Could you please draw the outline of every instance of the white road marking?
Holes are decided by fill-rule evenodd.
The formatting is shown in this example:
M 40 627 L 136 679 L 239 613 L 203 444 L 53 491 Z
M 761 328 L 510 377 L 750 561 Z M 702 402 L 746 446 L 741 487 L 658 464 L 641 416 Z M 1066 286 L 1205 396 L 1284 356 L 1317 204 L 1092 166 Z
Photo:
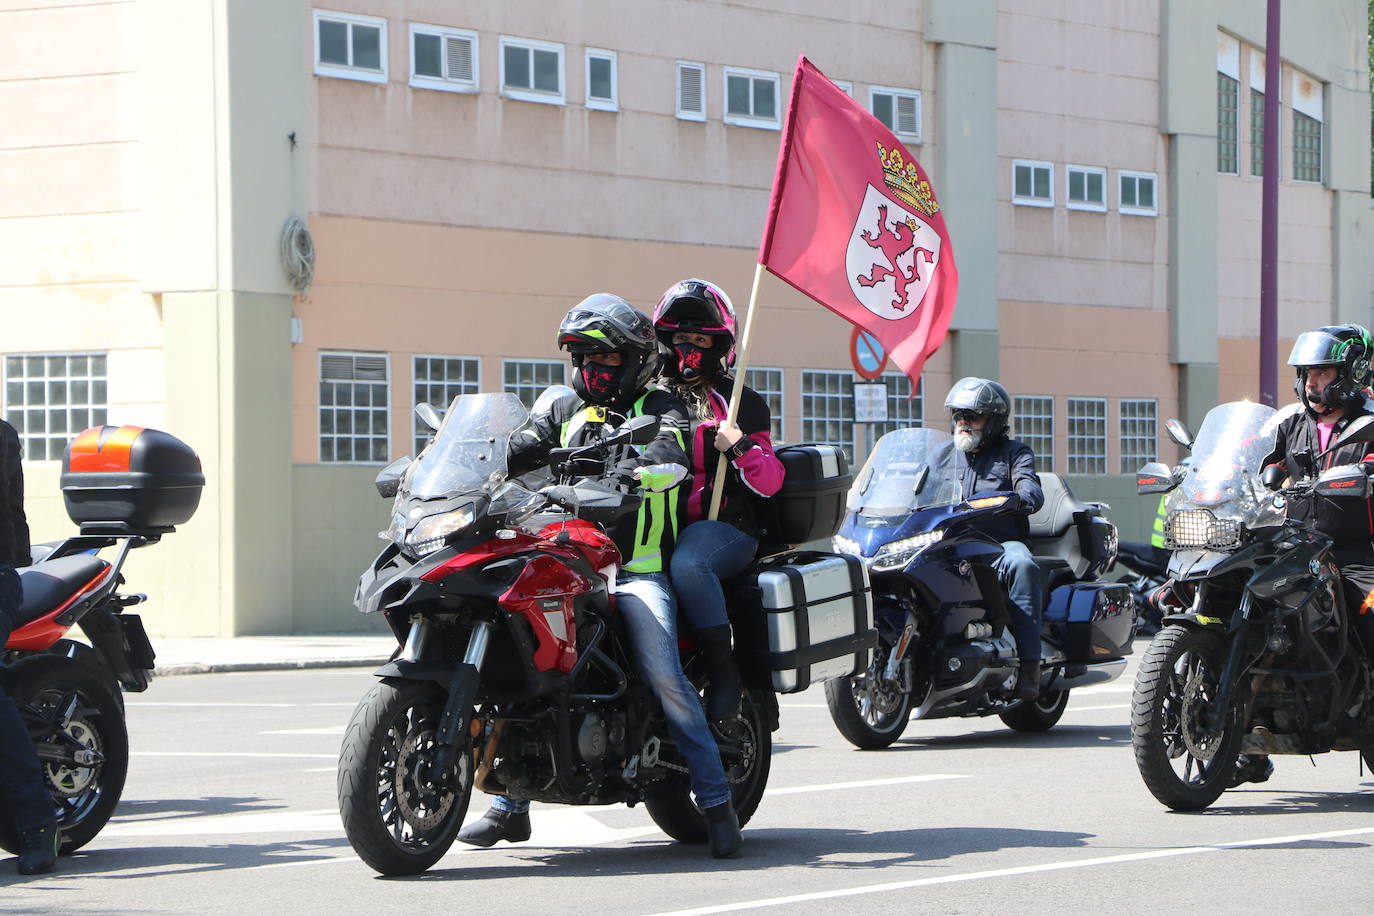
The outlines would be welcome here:
M 346 725 L 332 726 L 313 728 L 267 730 L 259 732 L 260 735 L 313 735 L 340 736 L 344 734 Z
M 337 767 L 322 767 L 320 768 L 308 768 L 302 771 L 306 773 L 337 773 Z
M 1067 712 L 1082 712 L 1089 711 L 1110 710 L 1129 709 L 1131 704 L 1114 704 L 1116 705 L 1093 706 L 1077 707 L 1072 705 L 1068 708 Z
M 1374 826 L 1310 834 L 1275 837 L 1202 846 L 1179 847 L 1134 853 L 973 872 L 780 897 L 767 898 L 722 905 L 661 913 L 655 916 L 698 916 L 778 906 L 784 906 L 823 900 L 891 892 L 938 885 L 1127 863 L 1245 848 L 1254 848 L 1362 835 L 1374 833 Z
M 828 708 L 828 704 L 786 703 L 788 704 L 780 704 L 781 709 L 801 709 L 805 708 L 818 709 L 824 709 Z
M 264 753 L 258 752 L 192 752 L 170 751 L 160 752 L 140 751 L 131 753 L 130 757 L 166 757 L 189 758 L 251 758 L 316 759 L 337 759 L 337 754 Z
M 923 775 L 896 777 L 868 780 L 767 789 L 764 797 L 870 787 L 967 778 L 972 778 L 966 775 L 940 774 L 927 774 Z
M 314 703 L 256 702 L 173 702 L 151 701 L 132 701 L 125 704 L 131 707 L 195 708 L 259 708 L 276 709 L 313 708 L 353 708 L 358 704 L 354 703 L 320 702 Z

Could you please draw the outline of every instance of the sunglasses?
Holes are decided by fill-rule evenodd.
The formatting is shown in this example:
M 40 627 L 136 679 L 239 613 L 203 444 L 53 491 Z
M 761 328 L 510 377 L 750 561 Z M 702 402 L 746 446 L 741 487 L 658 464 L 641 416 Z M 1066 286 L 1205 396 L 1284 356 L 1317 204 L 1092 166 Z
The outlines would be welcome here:
M 981 413 L 969 410 L 957 410 L 952 413 L 953 420 L 958 421 L 974 422 L 983 417 Z

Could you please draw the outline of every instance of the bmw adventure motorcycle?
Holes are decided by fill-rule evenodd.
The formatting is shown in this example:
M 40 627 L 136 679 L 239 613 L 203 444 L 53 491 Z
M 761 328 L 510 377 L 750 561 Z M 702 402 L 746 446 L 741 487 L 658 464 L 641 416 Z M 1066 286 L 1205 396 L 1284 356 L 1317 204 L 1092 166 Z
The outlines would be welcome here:
M 845 520 L 833 543 L 836 551 L 862 557 L 871 575 L 880 645 L 867 671 L 826 681 L 827 702 L 834 723 L 847 740 L 863 750 L 887 747 L 899 738 L 911 719 L 998 715 L 1007 726 L 1020 731 L 1047 731 L 1062 717 L 1072 688 L 1111 681 L 1124 670 L 1135 623 L 1135 607 L 1128 586 L 1098 580 L 1116 553 L 1116 528 L 1101 516 L 1101 505 L 1078 502 L 1057 475 L 1041 474 L 1046 505 L 1030 518 L 1030 545 L 1046 577 L 1047 591 L 1042 638 L 1042 690 L 1036 700 L 1016 701 L 1012 696 L 1020 660 L 1008 624 L 1005 593 L 992 566 L 1002 551 L 1000 545 L 974 529 L 980 520 L 1016 509 L 1015 493 L 994 493 L 962 501 L 958 476 L 962 460 L 948 432 L 910 427 L 883 436 L 850 489 Z
M 638 508 L 640 497 L 593 479 L 531 488 L 507 476 L 508 438 L 529 419 L 525 407 L 511 394 L 478 394 L 456 398 L 441 423 L 425 404 L 416 409 L 437 435 L 413 462 L 405 458 L 383 471 L 378 490 L 395 498 L 387 545 L 361 578 L 355 601 L 361 612 L 382 612 L 401 648 L 353 713 L 342 744 L 337 792 L 345 831 L 356 853 L 384 876 L 420 873 L 442 858 L 461 828 L 473 789 L 539 801 L 574 805 L 643 804 L 666 834 L 683 842 L 705 842 L 705 820 L 691 799 L 687 771 L 653 695 L 636 670 L 615 606 L 614 586 L 621 557 L 600 526 Z M 776 701 L 770 691 L 750 685 L 737 720 L 716 736 L 741 825 L 749 820 L 761 801 L 769 774 Z M 657 418 L 639 416 L 582 449 L 555 449 L 550 465 L 588 477 L 593 464 L 604 475 L 608 456 L 620 446 L 649 442 L 657 432 Z M 704 667 L 690 648 L 683 655 L 684 670 L 699 689 L 705 684 Z
M 1164 538 L 1170 551 L 1171 600 L 1176 608 L 1144 654 L 1135 682 L 1132 707 L 1132 739 L 1137 767 L 1147 787 L 1160 802 L 1175 810 L 1203 810 L 1232 783 L 1238 754 L 1311 754 L 1356 749 L 1374 767 L 1374 673 L 1355 635 L 1328 539 L 1303 522 L 1287 521 L 1283 508 L 1290 499 L 1368 499 L 1371 482 L 1358 465 L 1324 468 L 1328 455 L 1293 456 L 1310 471 L 1283 487 L 1279 468 L 1260 470 L 1285 414 L 1267 406 L 1245 402 L 1219 405 L 1207 414 L 1195 441 L 1177 420 L 1166 425 L 1176 441 L 1192 450 L 1192 465 L 1181 475 L 1158 463 L 1147 464 L 1137 475 L 1141 494 L 1169 492 Z M 1374 418 L 1362 418 L 1349 425 L 1327 452 L 1353 442 L 1374 441 Z

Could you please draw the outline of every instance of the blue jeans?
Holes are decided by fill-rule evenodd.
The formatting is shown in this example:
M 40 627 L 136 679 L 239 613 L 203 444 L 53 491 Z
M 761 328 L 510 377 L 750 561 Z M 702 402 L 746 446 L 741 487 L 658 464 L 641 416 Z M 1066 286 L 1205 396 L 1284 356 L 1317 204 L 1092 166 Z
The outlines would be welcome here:
M 1043 573 L 1035 561 L 1029 548 L 1023 542 L 1007 541 L 1002 544 L 1003 553 L 993 565 L 1009 599 L 1010 629 L 1017 646 L 1020 661 L 1038 661 L 1041 657 L 1041 622 L 1044 594 Z
M 730 800 L 731 794 L 718 749 L 705 718 L 699 696 L 683 672 L 677 645 L 675 601 L 665 573 L 627 574 L 616 583 L 616 607 L 628 635 L 634 662 L 662 706 L 669 730 L 688 768 L 691 785 L 698 808 L 713 807 Z M 529 801 L 498 796 L 492 805 L 497 809 L 516 813 L 529 810 Z
M 672 584 L 685 618 L 693 630 L 729 624 L 721 581 L 742 572 L 753 559 L 758 546 L 756 538 L 727 523 L 710 520 L 701 520 L 690 525 L 682 532 L 674 548 L 670 563 Z
M 39 828 L 51 822 L 56 814 L 54 802 L 48 792 L 41 766 L 17 706 L 6 690 L 0 687 L 0 792 L 8 802 L 15 828 L 21 832 Z M 0 566 L 0 648 L 8 640 L 13 628 L 13 616 L 20 608 L 22 601 L 22 582 L 13 567 Z

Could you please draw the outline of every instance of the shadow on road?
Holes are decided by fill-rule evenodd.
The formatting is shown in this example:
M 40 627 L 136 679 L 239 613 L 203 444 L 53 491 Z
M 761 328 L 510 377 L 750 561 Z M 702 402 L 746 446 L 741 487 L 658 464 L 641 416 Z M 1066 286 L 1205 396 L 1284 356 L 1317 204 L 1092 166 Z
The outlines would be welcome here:
M 1200 816 L 1204 817 L 1328 813 L 1374 813 L 1374 794 L 1365 786 L 1355 787 L 1349 792 L 1319 792 L 1279 795 L 1272 790 L 1267 791 L 1261 786 L 1228 790 L 1214 805 L 1200 812 L 1173 812 L 1185 816 Z
M 941 748 L 958 749 L 990 748 L 1037 749 L 1078 748 L 1112 746 L 1131 746 L 1130 725 L 1123 724 L 1104 726 L 1058 726 L 1047 732 L 1031 733 L 1002 730 L 971 732 L 949 735 L 910 736 L 898 740 L 888 751 L 916 750 Z
M 171 820 L 189 817 L 238 813 L 261 813 L 288 808 L 285 803 L 270 803 L 259 797 L 234 797 L 213 796 L 203 798 L 175 799 L 122 800 L 112 823 L 132 823 Z

